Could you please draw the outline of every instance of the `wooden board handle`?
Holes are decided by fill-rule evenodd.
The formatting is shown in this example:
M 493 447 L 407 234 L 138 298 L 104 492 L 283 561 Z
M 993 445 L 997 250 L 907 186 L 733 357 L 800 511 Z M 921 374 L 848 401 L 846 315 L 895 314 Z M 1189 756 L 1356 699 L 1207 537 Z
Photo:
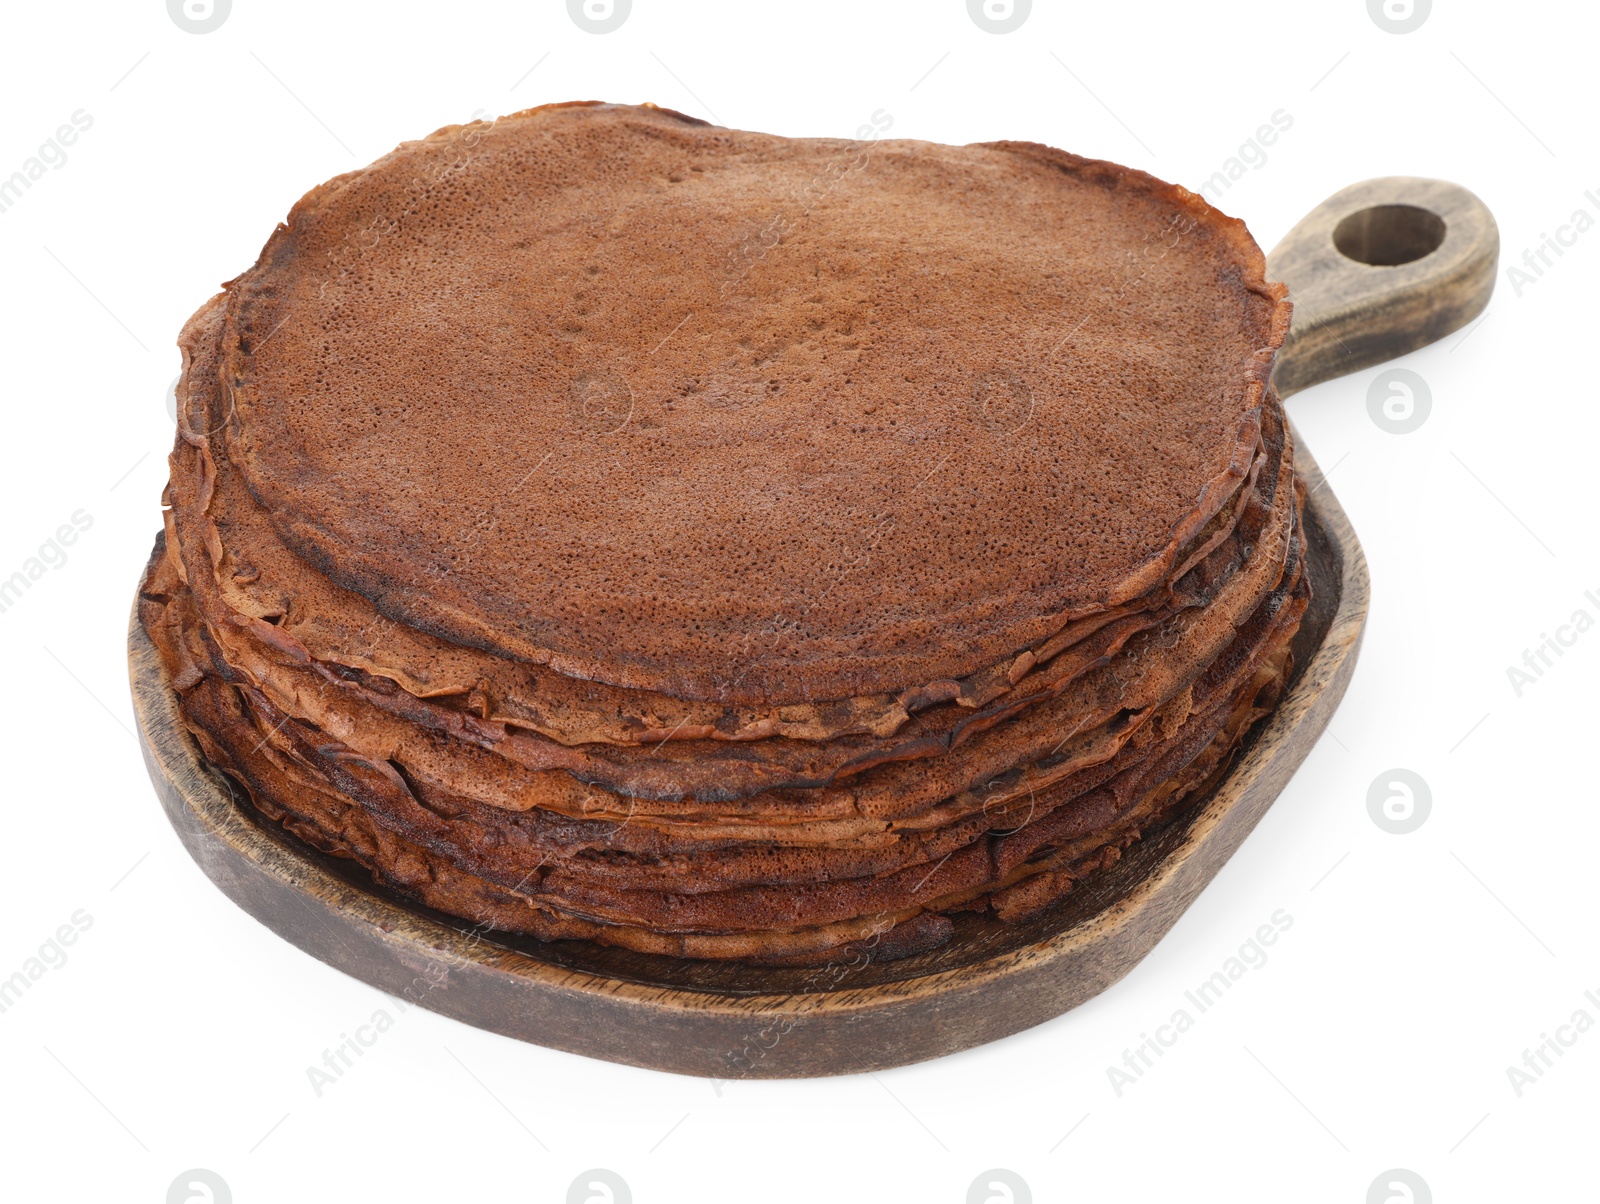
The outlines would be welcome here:
M 1276 361 L 1272 380 L 1282 398 L 1326 380 L 1404 355 L 1461 328 L 1483 311 L 1494 289 L 1500 237 L 1493 216 L 1476 195 L 1450 182 L 1412 177 L 1385 177 L 1354 184 L 1329 197 L 1298 223 L 1267 257 L 1268 278 L 1288 283 L 1294 310 L 1291 329 Z

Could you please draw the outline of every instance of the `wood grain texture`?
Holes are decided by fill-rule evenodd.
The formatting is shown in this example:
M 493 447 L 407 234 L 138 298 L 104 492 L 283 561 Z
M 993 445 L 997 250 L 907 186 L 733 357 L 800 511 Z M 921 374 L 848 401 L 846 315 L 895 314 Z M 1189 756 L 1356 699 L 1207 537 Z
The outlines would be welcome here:
M 1296 464 L 1308 485 L 1308 565 L 1317 595 L 1296 641 L 1297 672 L 1279 708 L 1262 723 L 1226 778 L 1205 802 L 1129 851 L 1123 860 L 1026 924 L 1006 925 L 985 916 L 959 916 L 955 939 L 936 951 L 899 961 L 791 969 L 756 968 L 640 955 L 581 942 L 554 943 L 479 931 L 376 886 L 358 866 L 319 853 L 254 812 L 238 787 L 207 767 L 181 722 L 164 668 L 135 614 L 128 636 L 135 713 L 151 778 L 175 829 L 202 870 L 244 910 L 305 951 L 384 991 L 474 1025 L 538 1044 L 635 1065 L 721 1078 L 810 1076 L 882 1069 L 959 1051 L 1030 1027 L 1076 1006 L 1121 978 L 1153 947 L 1233 853 L 1283 787 L 1328 721 L 1353 671 L 1367 607 L 1368 571 L 1353 532 L 1313 461 L 1302 450 Z
M 1411 177 L 1387 177 L 1354 184 L 1329 197 L 1298 223 L 1268 257 L 1268 278 L 1289 283 L 1295 309 L 1290 333 L 1277 358 L 1272 381 L 1283 398 L 1325 380 L 1366 368 L 1418 349 L 1467 324 L 1485 308 L 1495 285 L 1499 245 L 1498 229 L 1490 211 L 1470 191 L 1449 182 Z M 1430 251 L 1430 229 L 1443 237 Z

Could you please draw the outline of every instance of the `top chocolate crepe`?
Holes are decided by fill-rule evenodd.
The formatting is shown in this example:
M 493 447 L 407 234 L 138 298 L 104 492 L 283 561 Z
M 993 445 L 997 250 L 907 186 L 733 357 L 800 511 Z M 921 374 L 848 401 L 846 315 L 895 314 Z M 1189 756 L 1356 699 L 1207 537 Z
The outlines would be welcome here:
M 422 632 L 612 685 L 716 702 L 795 702 L 906 690 L 980 671 L 1076 621 L 1146 596 L 1240 487 L 1256 453 L 1263 388 L 1290 308 L 1246 230 L 1186 191 L 1131 170 L 1023 142 L 951 147 L 904 141 L 797 140 L 721 129 L 650 107 L 568 104 L 440 132 L 307 194 L 230 292 L 223 344 L 229 455 L 286 543 L 330 579 Z

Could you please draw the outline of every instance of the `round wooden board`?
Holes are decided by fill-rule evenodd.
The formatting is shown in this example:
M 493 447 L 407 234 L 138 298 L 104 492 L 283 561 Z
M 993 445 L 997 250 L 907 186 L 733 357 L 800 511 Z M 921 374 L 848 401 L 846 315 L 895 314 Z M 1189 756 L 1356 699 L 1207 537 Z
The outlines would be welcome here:
M 1297 672 L 1281 705 L 1258 728 L 1219 787 L 1177 821 L 1132 847 L 1120 862 L 1029 922 L 1010 926 L 980 915 L 957 916 L 955 938 L 935 951 L 897 961 L 789 969 L 757 968 L 635 954 L 583 942 L 548 943 L 474 928 L 375 885 L 359 866 L 317 852 L 254 811 L 241 789 L 205 765 L 179 716 L 165 669 L 135 615 L 128 636 L 134 706 L 148 770 L 173 826 L 197 863 L 226 895 L 266 926 L 315 957 L 391 994 L 468 1023 L 525 1041 L 638 1066 L 720 1078 L 816 1076 L 882 1069 L 944 1055 L 1010 1035 L 1068 1011 L 1119 980 L 1154 946 L 1249 834 L 1325 728 L 1352 674 L 1368 604 L 1368 575 L 1360 544 L 1319 470 L 1297 439 L 1297 469 L 1307 483 L 1307 562 L 1316 594 L 1295 642 Z

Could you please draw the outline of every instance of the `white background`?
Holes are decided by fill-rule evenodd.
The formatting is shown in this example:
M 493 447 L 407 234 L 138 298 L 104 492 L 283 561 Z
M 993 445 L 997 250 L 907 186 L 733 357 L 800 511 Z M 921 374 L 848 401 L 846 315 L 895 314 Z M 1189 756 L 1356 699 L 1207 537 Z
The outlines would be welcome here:
M 82 108 L 94 125 L 0 220 L 0 328 L 6 370 L 3 577 L 81 508 L 94 524 L 0 621 L 7 774 L 0 977 L 10 975 L 80 908 L 93 926 L 0 1020 L 0 1195 L 9 1200 L 163 1201 L 180 1170 L 210 1168 L 240 1202 L 396 1199 L 560 1200 L 586 1167 L 612 1168 L 639 1200 L 963 1200 L 979 1171 L 1010 1168 L 1037 1199 L 1361 1200 L 1387 1167 L 1415 1170 L 1439 1201 L 1594 1198 L 1600 1028 L 1589 1032 L 1518 1098 L 1505 1071 L 1600 990 L 1596 911 L 1595 683 L 1600 632 L 1587 633 L 1518 698 L 1505 670 L 1597 593 L 1594 352 L 1600 230 L 1590 231 L 1517 297 L 1504 270 L 1581 207 L 1600 218 L 1593 56 L 1600 24 L 1592 6 L 1438 2 L 1416 33 L 1384 33 L 1359 1 L 1089 5 L 1042 0 L 1014 34 L 980 31 L 959 0 L 637 1 L 621 30 L 601 37 L 579 29 L 559 0 L 440 5 L 242 0 L 213 34 L 180 31 L 158 0 L 7 5 L 0 76 L 0 178 Z M 1500 284 L 1483 324 L 1403 360 L 1432 386 L 1433 413 L 1418 432 L 1397 437 L 1367 416 L 1368 370 L 1296 396 L 1288 407 L 1366 545 L 1375 593 L 1360 666 L 1331 728 L 1255 833 L 1158 948 L 1122 982 L 1080 1009 L 1009 1040 L 925 1065 L 821 1081 L 719 1083 L 616 1066 L 501 1039 L 394 1001 L 299 952 L 238 911 L 192 865 L 155 801 L 130 730 L 123 639 L 132 590 L 157 527 L 178 326 L 221 282 L 242 270 L 303 190 L 445 124 L 578 97 L 656 102 L 729 125 L 790 135 L 848 136 L 882 108 L 899 136 L 950 142 L 1026 138 L 1116 160 L 1196 188 L 1279 108 L 1294 125 L 1221 201 L 1269 249 L 1313 204 L 1351 181 L 1394 173 L 1441 177 L 1473 188 L 1498 216 L 1503 244 Z M 1280 907 L 1294 925 L 1255 968 L 1119 1098 L 1106 1072 Z M 1382 832 L 1365 809 L 1369 783 L 1395 766 L 1417 771 L 1433 789 L 1432 815 L 1410 836 Z M 306 1069 L 380 1007 L 398 1019 L 351 1072 L 316 1097 Z

